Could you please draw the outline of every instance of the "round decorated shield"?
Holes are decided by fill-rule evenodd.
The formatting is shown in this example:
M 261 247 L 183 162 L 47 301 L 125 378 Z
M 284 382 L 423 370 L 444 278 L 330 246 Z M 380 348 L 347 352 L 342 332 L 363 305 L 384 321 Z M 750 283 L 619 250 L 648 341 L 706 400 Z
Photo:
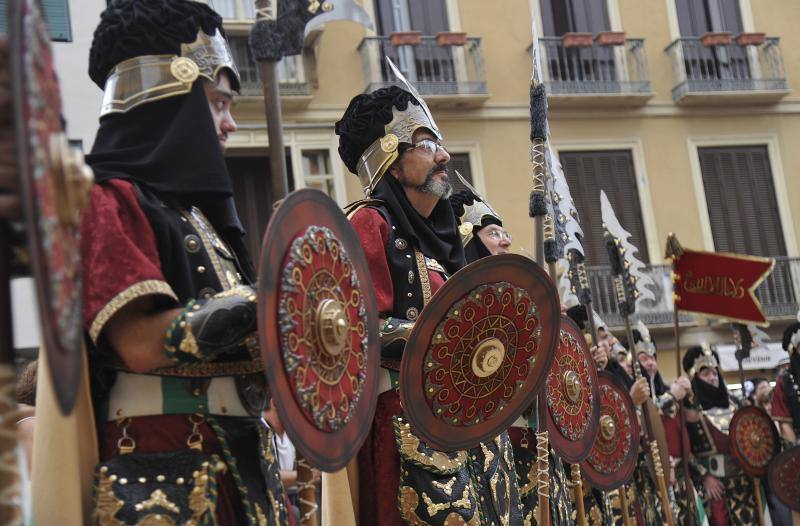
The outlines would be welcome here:
M 600 409 L 598 379 L 596 365 L 580 329 L 569 317 L 561 316 L 560 335 L 554 359 L 547 377 L 545 391 L 548 409 L 547 416 L 547 427 L 550 434 L 550 444 L 566 462 L 576 463 L 581 461 L 589 454 L 597 434 Z
M 750 476 L 760 478 L 767 475 L 770 462 L 780 450 L 780 440 L 774 424 L 768 413 L 762 409 L 754 406 L 747 406 L 737 410 L 732 418 L 730 423 L 729 434 L 732 454 L 742 469 Z
M 560 306 L 557 292 L 547 274 L 528 258 L 518 255 L 504 254 L 478 260 L 454 274 L 434 296 L 418 318 L 406 345 L 401 364 L 400 394 L 405 414 L 416 434 L 431 447 L 443 451 L 467 449 L 502 432 L 529 406 L 544 383 L 557 344 Z
M 800 512 L 800 446 L 795 446 L 784 451 L 774 458 L 770 464 L 768 472 L 768 477 L 769 487 L 783 504 L 796 512 Z
M 370 428 L 376 404 L 380 352 L 376 301 L 370 285 L 367 264 L 359 241 L 348 220 L 332 200 L 319 190 L 305 189 L 291 193 L 273 214 L 265 234 L 259 265 L 258 318 L 261 353 L 273 400 L 281 420 L 298 451 L 315 466 L 324 471 L 333 472 L 343 468 L 359 449 Z
M 61 116 L 62 107 L 48 30 L 36 0 L 21 0 L 12 3 L 13 12 L 8 25 L 9 35 L 18 173 L 29 247 L 32 273 L 36 281 L 37 295 L 43 336 L 56 396 L 63 413 L 69 413 L 74 405 L 81 377 L 83 335 L 81 314 L 82 278 L 78 236 L 81 209 L 87 200 L 92 181 L 91 171 L 84 166 L 82 155 L 69 147 L 63 130 Z
M 581 463 L 582 470 L 591 485 L 599 490 L 609 490 L 617 488 L 630 480 L 636 466 L 640 436 L 640 432 L 634 404 L 628 392 L 618 384 L 611 373 L 601 370 L 598 374 L 600 407 L 599 428 L 596 439 L 589 454 Z

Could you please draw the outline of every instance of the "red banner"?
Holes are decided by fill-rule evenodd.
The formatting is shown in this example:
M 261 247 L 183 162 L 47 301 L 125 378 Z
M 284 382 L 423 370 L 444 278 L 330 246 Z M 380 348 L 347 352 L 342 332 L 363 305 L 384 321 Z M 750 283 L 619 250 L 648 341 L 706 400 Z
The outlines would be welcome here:
M 773 269 L 774 259 L 735 254 L 702 252 L 684 249 L 680 257 L 673 256 L 673 278 L 676 308 L 709 316 L 723 318 L 736 322 L 766 325 L 767 321 L 761 309 L 761 305 L 753 292 Z

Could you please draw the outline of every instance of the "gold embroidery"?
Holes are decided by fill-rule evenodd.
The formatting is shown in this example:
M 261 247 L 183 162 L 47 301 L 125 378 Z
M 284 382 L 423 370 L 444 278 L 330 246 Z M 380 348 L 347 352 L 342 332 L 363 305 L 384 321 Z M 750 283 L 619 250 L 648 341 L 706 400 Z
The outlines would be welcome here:
M 192 324 L 186 323 L 184 329 L 184 335 L 179 345 L 179 349 L 180 351 L 191 355 L 199 359 L 203 359 L 203 355 L 200 353 L 198 344 L 192 332 L 191 325 Z
M 494 458 L 494 453 L 490 451 L 486 445 L 481 441 L 480 446 L 484 455 L 484 464 L 483 468 L 484 472 L 488 472 L 492 462 Z
M 430 280 L 426 263 L 426 259 L 422 252 L 415 248 L 416 262 L 417 268 L 420 278 L 423 295 L 423 306 L 427 305 L 432 296 Z
M 162 514 L 148 514 L 139 521 L 138 524 L 140 526 L 174 526 L 176 524 L 172 518 L 166 515 Z
M 424 491 L 422 497 L 424 502 L 427 507 L 428 516 L 432 518 L 441 511 L 451 507 L 451 504 L 447 502 L 443 503 L 434 503 L 428 496 Z
M 168 499 L 166 494 L 160 489 L 157 489 L 151 493 L 149 498 L 135 505 L 135 511 L 149 510 L 155 507 L 159 507 L 176 514 L 180 514 L 180 508 Z
M 194 229 L 200 237 L 206 252 L 211 262 L 219 282 L 223 289 L 227 290 L 231 288 L 226 275 L 223 270 L 222 265 L 218 257 L 214 248 L 213 243 L 209 236 L 209 230 L 214 231 L 209 222 L 198 208 L 192 207 L 191 211 L 182 211 L 183 215 L 187 218 Z
M 116 515 L 119 511 L 124 506 L 124 502 L 116 497 L 113 491 L 113 480 L 107 475 L 107 467 L 104 466 L 100 468 L 96 490 L 96 500 L 94 512 L 94 523 L 103 526 L 123 526 L 122 522 L 116 519 Z
M 209 473 L 208 462 L 204 462 L 196 477 L 194 486 L 189 496 L 189 507 L 193 514 L 191 519 L 196 522 L 206 513 L 214 514 L 215 505 L 209 501 L 206 495 L 208 487 Z
M 501 522 L 505 526 L 510 526 L 510 500 L 511 490 L 509 477 L 507 473 L 503 471 L 500 466 L 490 480 L 490 486 L 496 509 Z M 497 493 L 497 487 L 501 473 L 505 482 L 505 503 L 501 502 Z M 503 508 L 502 504 L 506 504 Z
M 106 323 L 123 307 L 132 301 L 144 296 L 161 294 L 168 296 L 178 302 L 177 296 L 170 286 L 166 282 L 159 280 L 145 280 L 134 284 L 122 291 L 109 301 L 98 313 L 95 317 L 89 329 L 89 336 L 96 345 L 100 334 Z
M 242 360 L 231 362 L 211 362 L 189 363 L 180 364 L 175 366 L 158 369 L 147 373 L 162 376 L 189 377 L 212 377 L 242 375 L 255 373 L 263 371 L 262 363 L 258 360 Z M 125 369 L 119 369 L 129 372 L 132 372 Z
M 399 500 L 401 515 L 410 526 L 426 526 L 426 523 L 419 518 L 416 513 L 416 509 L 419 503 L 419 498 L 416 491 L 412 488 L 407 486 L 401 486 L 399 493 Z
M 459 507 L 465 509 L 471 509 L 472 505 L 470 499 L 470 486 L 471 485 L 467 484 L 464 489 L 461 499 L 452 502 L 452 507 Z
M 265 515 L 264 514 L 262 509 L 258 503 L 255 503 L 256 513 L 257 518 L 259 526 L 267 526 L 267 519 Z
M 452 473 L 459 470 L 464 464 L 468 456 L 465 451 L 460 451 L 456 452 L 456 456 L 452 458 L 445 453 L 431 449 L 431 454 L 427 454 L 423 453 L 418 450 L 421 444 L 420 440 L 411 432 L 410 425 L 398 418 L 396 425 L 399 433 L 400 441 L 400 453 L 408 459 L 421 465 L 433 468 L 440 473 Z
M 463 517 L 455 512 L 451 512 L 445 519 L 444 526 L 479 526 L 478 515 L 477 512 L 469 522 L 464 521 Z
M 226 298 L 230 297 L 239 296 L 244 298 L 250 301 L 255 302 L 257 298 L 253 289 L 247 286 L 239 284 L 228 290 L 219 293 L 214 296 L 216 298 Z
M 431 481 L 432 485 L 436 488 L 444 492 L 448 497 L 452 495 L 452 489 L 454 484 L 456 480 L 456 477 L 452 477 L 448 482 L 444 483 L 437 481 Z

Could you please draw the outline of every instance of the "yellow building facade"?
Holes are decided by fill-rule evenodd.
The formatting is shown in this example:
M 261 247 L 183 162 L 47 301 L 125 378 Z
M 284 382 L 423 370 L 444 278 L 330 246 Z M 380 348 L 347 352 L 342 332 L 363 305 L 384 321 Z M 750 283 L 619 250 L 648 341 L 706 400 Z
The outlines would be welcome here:
M 333 22 L 308 37 L 304 53 L 281 63 L 284 134 L 292 188 L 311 186 L 326 190 L 342 206 L 363 196 L 357 180 L 339 160 L 334 125 L 354 95 L 391 82 L 380 57 L 390 53 L 425 96 L 459 166 L 500 213 L 518 251 L 532 253 L 533 231 L 527 210 L 531 182 L 529 103 L 532 43 L 531 20 L 536 20 L 543 78 L 549 94 L 551 139 L 567 175 L 582 218 L 597 232 L 598 188 L 606 189 L 626 228 L 630 229 L 658 284 L 659 305 L 642 313 L 660 347 L 659 364 L 665 377 L 675 377 L 670 292 L 663 251 L 667 234 L 674 231 L 687 249 L 743 251 L 777 258 L 774 276 L 758 292 L 771 321 L 769 336 L 778 344 L 784 328 L 795 315 L 800 291 L 800 148 L 793 142 L 800 134 L 800 35 L 796 29 L 800 5 L 794 0 L 447 0 L 361 0 L 375 25 L 370 31 L 350 22 Z M 234 112 L 240 129 L 230 137 L 228 155 L 237 186 L 237 197 L 248 227 L 263 233 L 269 174 L 264 110 L 255 66 L 247 62 L 246 36 L 252 17 L 251 0 L 211 1 L 223 15 L 245 83 Z M 723 346 L 733 343 L 729 325 L 687 317 L 683 322 L 682 346 L 705 341 Z M 613 327 L 620 324 L 612 298 L 604 298 L 604 259 L 587 251 L 599 311 Z M 702 13 L 693 12 L 692 4 L 706 5 Z

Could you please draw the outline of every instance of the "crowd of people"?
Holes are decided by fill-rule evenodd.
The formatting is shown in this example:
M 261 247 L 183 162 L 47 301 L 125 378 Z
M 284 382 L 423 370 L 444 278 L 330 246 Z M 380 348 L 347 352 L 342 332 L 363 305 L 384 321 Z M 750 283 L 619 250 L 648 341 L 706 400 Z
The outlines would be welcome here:
M 95 32 L 89 63 L 90 76 L 105 94 L 98 135 L 88 159 L 96 181 L 82 219 L 81 248 L 85 283 L 83 321 L 87 339 L 92 400 L 99 450 L 95 482 L 94 521 L 98 524 L 159 524 L 282 525 L 300 522 L 296 452 L 271 402 L 262 364 L 253 350 L 257 311 L 255 279 L 223 154 L 228 136 L 237 129 L 230 107 L 241 82 L 225 41 L 221 18 L 205 3 L 182 0 L 111 0 Z M 381 363 L 377 406 L 365 442 L 345 471 L 313 476 L 312 483 L 321 482 L 321 516 L 327 525 L 528 525 L 537 523 L 536 430 L 525 420 L 467 450 L 439 452 L 420 439 L 406 417 L 398 391 L 400 364 L 410 332 L 431 298 L 459 269 L 479 259 L 509 252 L 512 239 L 498 213 L 471 189 L 455 194 L 445 140 L 424 100 L 408 84 L 356 95 L 335 127 L 342 162 L 359 178 L 366 197 L 346 210 L 363 249 L 380 318 Z M 664 509 L 642 448 L 631 484 L 614 491 L 598 491 L 584 481 L 584 508 L 588 524 L 666 524 L 667 513 L 679 524 L 700 524 L 695 491 L 711 524 L 755 525 L 759 508 L 753 481 L 731 459 L 728 434 L 731 415 L 744 402 L 729 394 L 715 352 L 705 344 L 685 350 L 682 374 L 668 386 L 659 373 L 655 341 L 642 324 L 622 343 L 602 324 L 590 349 L 598 369 L 609 371 L 638 407 L 652 399 L 669 438 L 669 510 Z M 771 412 L 786 444 L 796 444 L 799 425 L 800 323 L 788 328 L 783 346 L 792 358 L 775 382 L 753 381 L 750 402 Z M 568 466 L 552 448 L 549 452 L 549 506 L 553 525 L 573 525 L 579 519 Z M 20 399 L 33 406 L 34 371 L 21 384 Z M 564 311 L 582 327 L 591 314 L 577 304 Z M 787 509 L 771 498 L 772 524 L 785 524 Z M 24 438 L 32 432 L 32 417 L 19 422 Z

